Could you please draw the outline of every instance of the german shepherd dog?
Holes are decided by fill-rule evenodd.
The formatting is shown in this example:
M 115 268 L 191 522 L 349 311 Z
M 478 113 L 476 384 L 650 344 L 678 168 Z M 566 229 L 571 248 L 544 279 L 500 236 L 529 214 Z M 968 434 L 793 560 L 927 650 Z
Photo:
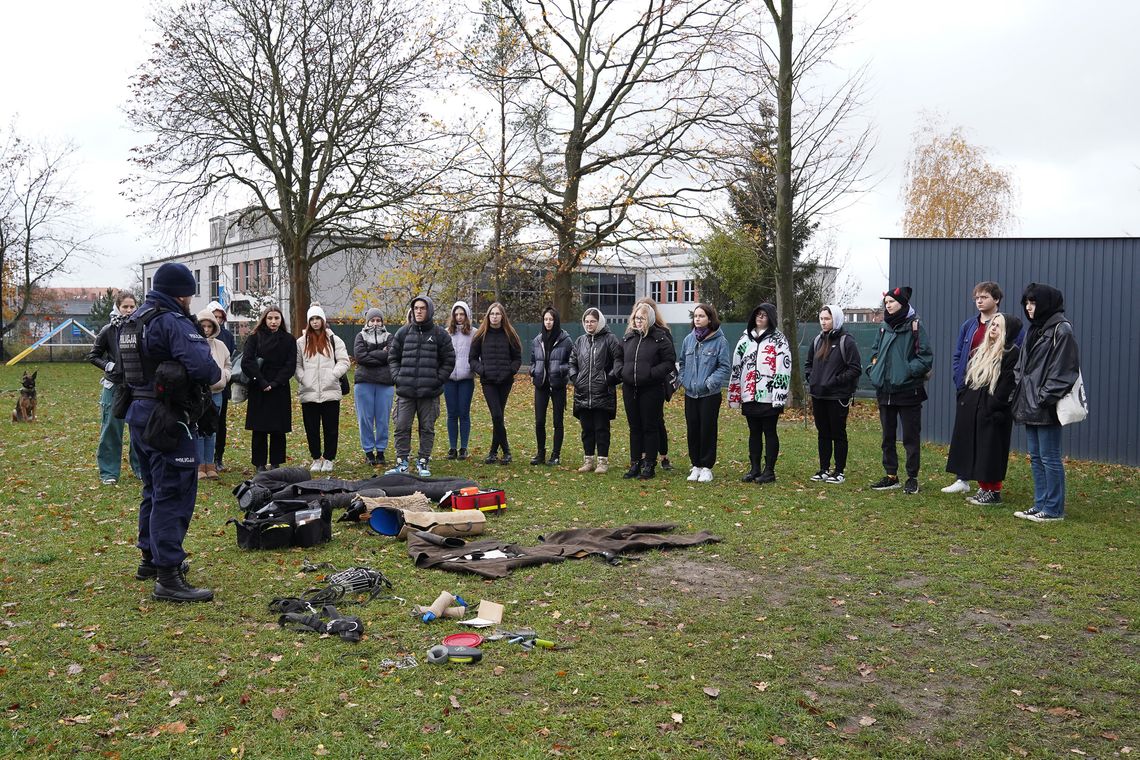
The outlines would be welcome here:
M 35 386 L 38 369 L 29 376 L 25 370 L 21 383 L 20 395 L 12 415 L 12 422 L 34 422 L 37 403 L 36 390 Z

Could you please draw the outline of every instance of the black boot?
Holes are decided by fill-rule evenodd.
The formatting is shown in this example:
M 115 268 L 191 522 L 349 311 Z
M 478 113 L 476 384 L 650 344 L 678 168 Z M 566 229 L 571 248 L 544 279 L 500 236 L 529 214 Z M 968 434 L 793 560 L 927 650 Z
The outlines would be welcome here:
M 741 482 L 755 482 L 761 473 L 761 467 L 758 458 L 754 457 L 750 454 L 749 458 L 750 464 L 750 470 L 745 475 L 741 477 Z
M 642 460 L 637 460 L 632 462 L 630 468 L 622 475 L 623 479 L 632 479 L 638 477 L 642 468 Z
M 530 460 L 530 465 L 541 465 L 545 464 L 546 457 L 545 456 L 545 451 L 539 450 L 537 454 Z
M 467 460 L 469 456 L 468 449 L 465 447 L 458 449 L 458 460 Z
M 556 466 L 560 465 L 560 452 L 556 452 L 545 462 L 549 466 Z
M 674 468 L 667 456 L 663 456 L 660 465 L 663 470 L 668 471 L 672 471 Z
M 653 479 L 655 476 L 656 460 L 649 460 L 647 459 L 642 461 L 640 471 L 637 477 L 640 480 L 646 480 Z
M 144 556 L 137 568 L 135 576 L 136 579 L 142 581 L 155 579 L 157 575 L 157 566 L 154 565 L 150 556 Z M 189 563 L 185 561 L 181 564 L 180 569 L 184 576 L 189 571 Z
M 755 479 L 756 484 L 764 484 L 776 482 L 776 476 L 772 467 L 766 467 Z
M 447 459 L 451 461 L 457 460 L 458 456 L 457 449 L 453 448 L 449 448 L 447 455 Z
M 187 583 L 180 567 L 158 567 L 157 572 L 157 577 L 152 595 L 155 599 L 174 602 L 207 602 L 213 600 L 214 595 L 212 590 L 204 588 L 196 588 Z

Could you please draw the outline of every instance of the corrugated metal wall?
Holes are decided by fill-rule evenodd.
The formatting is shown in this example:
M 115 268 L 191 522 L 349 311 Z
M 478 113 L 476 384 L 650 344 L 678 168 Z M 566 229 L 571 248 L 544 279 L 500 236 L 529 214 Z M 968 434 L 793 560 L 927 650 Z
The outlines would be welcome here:
M 1140 333 L 1137 329 L 1135 303 L 1140 285 L 1140 238 L 1025 238 L 1017 239 L 890 239 L 890 286 L 909 285 L 915 289 L 912 302 L 929 333 L 935 353 L 935 372 L 928 384 L 929 399 L 923 414 L 923 438 L 947 444 L 952 432 L 955 400 L 951 363 L 957 332 L 964 319 L 976 313 L 971 297 L 974 284 L 990 279 L 999 283 L 1006 294 L 1000 310 L 1025 318 L 1019 300 L 1024 287 L 1031 282 L 1046 283 L 1061 290 L 1080 349 L 1082 372 L 1090 403 L 1090 419 L 1064 429 L 1063 453 L 1076 458 L 1140 465 Z M 1015 425 L 1014 447 L 1025 451 L 1024 428 Z

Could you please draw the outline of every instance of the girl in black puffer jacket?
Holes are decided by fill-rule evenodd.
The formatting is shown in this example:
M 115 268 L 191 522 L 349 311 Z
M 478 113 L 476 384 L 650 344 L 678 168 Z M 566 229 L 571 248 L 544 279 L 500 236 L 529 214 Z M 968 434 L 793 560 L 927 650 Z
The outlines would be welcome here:
M 637 304 L 631 314 L 629 326 L 623 342 L 623 400 L 630 430 L 630 445 L 631 467 L 622 477 L 629 478 L 649 479 L 654 477 L 659 447 L 665 397 L 664 381 L 676 367 L 676 355 L 673 343 L 666 331 L 656 325 L 652 308 L 645 304 Z
M 608 329 L 604 315 L 597 308 L 589 308 L 584 312 L 582 322 L 585 333 L 577 339 L 570 360 L 570 379 L 574 386 L 573 414 L 580 420 L 585 462 L 577 472 L 596 472 L 601 475 L 608 471 L 611 421 L 616 417 L 616 387 L 621 381 L 623 362 L 622 347 L 614 334 Z
M 484 319 L 472 340 L 470 352 L 470 365 L 475 374 L 480 377 L 483 392 L 493 424 L 492 444 L 484 463 L 508 465 L 512 460 L 504 419 L 505 408 L 514 381 L 514 377 L 521 365 L 521 340 L 511 324 L 501 303 L 495 302 L 489 306 Z M 500 460 L 498 453 L 501 448 L 503 455 Z
M 843 329 L 844 317 L 842 310 L 837 305 L 829 304 L 824 306 L 819 315 L 821 331 L 813 343 L 805 363 L 817 434 L 817 441 L 820 469 L 810 480 L 835 484 L 843 483 L 848 451 L 848 441 L 846 427 L 848 414 L 862 370 L 861 357 L 855 340 Z M 835 466 L 829 471 L 833 449 Z
M 564 414 L 566 402 L 570 358 L 574 347 L 569 335 L 561 326 L 559 313 L 549 305 L 542 313 L 543 328 L 534 338 L 530 360 L 530 373 L 535 389 L 534 401 L 537 453 L 530 463 L 534 465 L 543 464 L 558 465 L 564 436 Z M 553 418 L 554 435 L 552 456 L 546 461 L 546 409 L 553 402 Z

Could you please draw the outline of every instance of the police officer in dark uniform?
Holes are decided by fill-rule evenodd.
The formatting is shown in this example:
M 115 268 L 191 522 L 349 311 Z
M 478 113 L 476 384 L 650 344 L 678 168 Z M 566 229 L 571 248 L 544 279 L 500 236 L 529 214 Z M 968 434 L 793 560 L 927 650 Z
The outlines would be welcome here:
M 120 333 L 120 353 L 133 397 L 126 417 L 133 441 L 137 441 L 143 484 L 138 523 L 138 544 L 143 556 L 136 575 L 140 580 L 155 578 L 153 596 L 157 599 L 176 602 L 210 601 L 214 597 L 211 589 L 196 588 L 187 583 L 183 541 L 194 511 L 197 491 L 197 469 L 194 421 L 189 419 L 185 429 L 172 438 L 171 451 L 159 450 L 144 434 L 153 412 L 160 403 L 156 395 L 155 370 L 164 361 L 174 361 L 184 369 L 188 383 L 216 384 L 221 372 L 188 309 L 197 284 L 191 272 L 184 264 L 164 263 L 152 277 L 152 289 Z

